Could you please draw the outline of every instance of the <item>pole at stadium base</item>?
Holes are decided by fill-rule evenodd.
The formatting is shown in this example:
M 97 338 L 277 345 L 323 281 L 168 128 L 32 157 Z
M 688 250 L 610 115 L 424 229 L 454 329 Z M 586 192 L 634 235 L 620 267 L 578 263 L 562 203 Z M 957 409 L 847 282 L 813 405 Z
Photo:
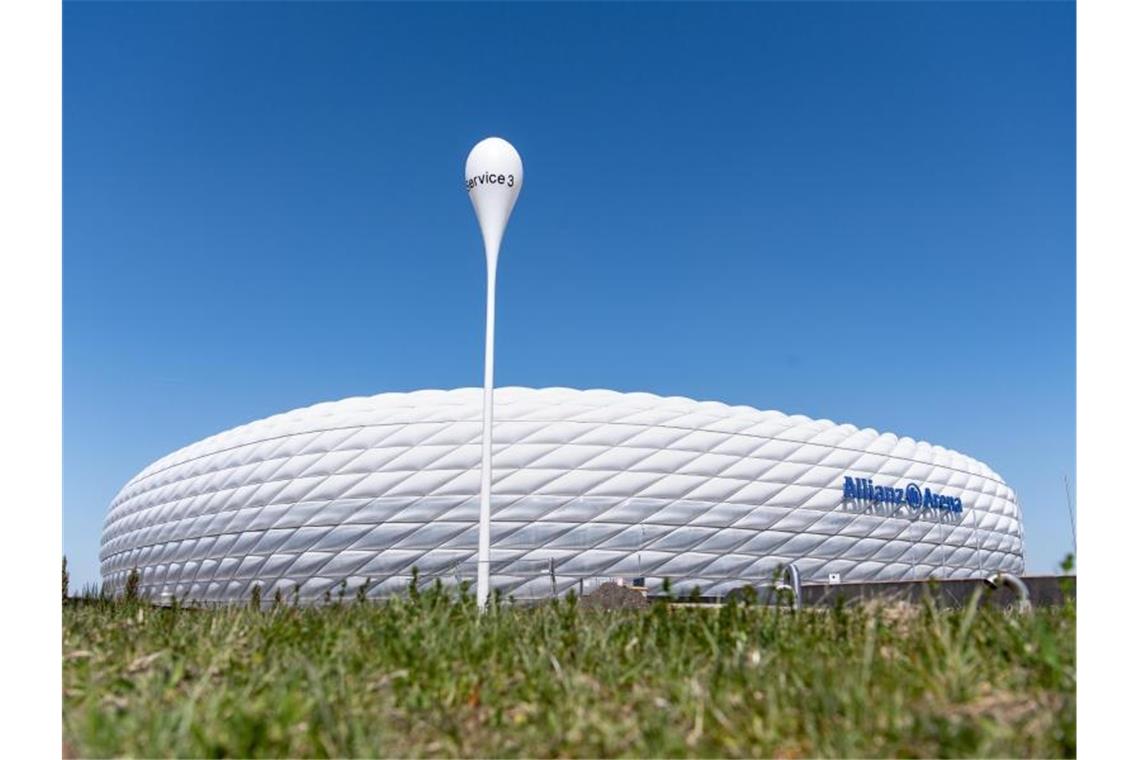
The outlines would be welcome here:
M 522 185 L 523 174 L 521 158 L 513 146 L 501 138 L 491 137 L 478 142 L 467 157 L 465 185 L 474 207 L 483 237 L 487 266 L 487 287 L 482 438 L 482 452 L 477 564 L 476 602 L 480 612 L 485 611 L 490 594 L 490 531 L 492 478 L 494 341 L 495 296 L 498 255 L 506 226 Z

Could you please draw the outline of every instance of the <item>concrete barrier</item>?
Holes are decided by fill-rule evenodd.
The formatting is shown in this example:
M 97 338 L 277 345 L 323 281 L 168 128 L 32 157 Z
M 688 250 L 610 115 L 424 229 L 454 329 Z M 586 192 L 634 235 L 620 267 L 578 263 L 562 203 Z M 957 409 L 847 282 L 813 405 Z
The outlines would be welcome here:
M 967 602 L 976 589 L 982 589 L 982 603 L 1004 606 L 1018 605 L 1017 593 L 1008 588 L 991 589 L 983 579 L 963 579 L 959 580 L 934 580 L 828 584 L 805 583 L 801 586 L 804 606 L 827 606 L 835 603 L 841 598 L 847 601 L 886 600 L 920 602 L 929 593 L 938 604 L 945 606 L 961 606 Z M 1066 598 L 1076 598 L 1077 575 L 1037 575 L 1033 576 L 1019 576 L 1029 590 L 1031 604 L 1035 606 L 1062 604 Z

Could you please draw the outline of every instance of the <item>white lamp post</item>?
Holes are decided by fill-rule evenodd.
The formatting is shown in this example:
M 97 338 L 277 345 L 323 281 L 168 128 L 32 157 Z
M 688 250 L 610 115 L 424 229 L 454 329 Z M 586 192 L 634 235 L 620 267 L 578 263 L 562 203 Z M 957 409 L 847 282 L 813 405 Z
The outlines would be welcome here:
M 477 606 L 481 611 L 486 608 L 490 587 L 490 509 L 492 470 L 491 466 L 492 446 L 495 286 L 498 255 L 505 229 L 522 185 L 523 171 L 521 159 L 514 147 L 500 137 L 489 137 L 476 144 L 469 154 L 466 163 L 466 187 L 473 204 L 483 237 L 487 263 L 487 289 L 481 483 L 478 546 Z

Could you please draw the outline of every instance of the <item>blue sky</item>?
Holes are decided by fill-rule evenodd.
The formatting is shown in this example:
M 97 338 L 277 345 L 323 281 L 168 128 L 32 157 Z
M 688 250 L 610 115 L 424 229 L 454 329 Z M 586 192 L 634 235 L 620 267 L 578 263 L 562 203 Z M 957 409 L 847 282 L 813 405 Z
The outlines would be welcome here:
M 1075 16 L 1072 3 L 842 3 L 670 5 L 109 4 L 70 2 L 64 10 L 64 542 L 74 583 L 96 582 L 102 514 L 120 486 L 145 465 L 173 449 L 236 424 L 318 401 L 388 391 L 481 384 L 484 258 L 461 172 L 469 147 L 489 134 L 507 137 L 522 153 L 527 177 L 499 261 L 496 381 L 501 385 L 597 387 L 676 394 L 827 418 L 930 440 L 984 460 L 1016 488 L 1025 511 L 1028 569 L 1051 571 L 1072 545 L 1062 477 L 1075 469 Z

